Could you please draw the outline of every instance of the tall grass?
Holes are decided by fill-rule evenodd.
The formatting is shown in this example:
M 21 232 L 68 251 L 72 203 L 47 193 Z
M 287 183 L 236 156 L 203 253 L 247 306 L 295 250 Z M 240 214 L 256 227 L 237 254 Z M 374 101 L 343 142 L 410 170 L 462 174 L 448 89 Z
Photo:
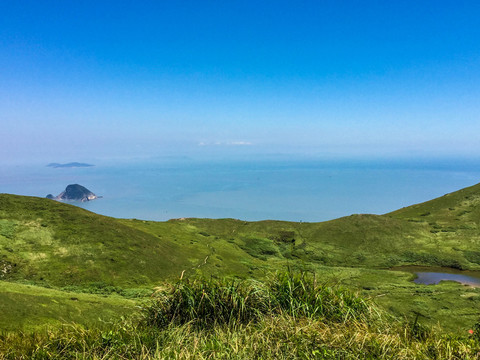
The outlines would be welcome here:
M 434 332 L 427 338 L 421 340 L 413 338 L 402 328 L 384 326 L 380 328 L 373 326 L 367 322 L 357 321 L 344 323 L 340 322 L 325 322 L 307 318 L 295 319 L 285 315 L 261 318 L 256 324 L 229 326 L 217 326 L 207 330 L 194 327 L 190 324 L 180 325 L 169 325 L 162 329 L 124 324 L 116 324 L 108 330 L 90 329 L 74 326 L 33 334 L 0 334 L 0 359 L 182 359 L 381 359 L 391 359 L 408 360 L 413 359 L 460 360 L 479 359 L 479 344 L 477 339 L 440 335 Z
M 263 283 L 247 280 L 223 280 L 207 279 L 183 280 L 159 290 L 148 305 L 144 306 L 142 318 L 113 324 L 107 329 L 87 329 L 74 325 L 59 329 L 30 334 L 24 333 L 0 333 L 0 359 L 239 359 L 452 359 L 479 359 L 480 340 L 477 336 L 465 337 L 443 335 L 434 329 L 422 328 L 420 333 L 418 324 L 402 325 L 400 321 L 393 321 L 376 310 L 369 302 L 346 290 L 319 283 L 313 274 L 287 272 L 278 274 L 269 281 Z
M 329 286 L 325 283 L 319 284 L 316 279 L 315 275 L 305 272 L 297 272 L 288 271 L 277 273 L 275 278 L 269 284 L 270 295 L 273 303 L 278 309 L 295 318 L 303 317 L 314 318 L 323 318 L 336 321 L 346 321 L 360 318 L 365 319 L 372 315 L 373 309 L 365 300 L 347 289 Z
M 145 320 L 147 324 L 162 327 L 172 323 L 177 324 L 191 323 L 196 326 L 207 327 L 226 324 L 233 325 L 254 322 L 266 315 L 277 315 L 283 313 L 296 318 L 322 318 L 335 321 L 346 321 L 360 318 L 365 319 L 371 315 L 372 307 L 363 299 L 348 290 L 317 283 L 315 276 L 304 272 L 297 272 L 287 271 L 279 273 L 272 279 L 264 284 L 253 280 L 223 280 L 211 279 L 181 280 L 175 284 L 157 292 L 152 303 L 145 308 Z
M 159 291 L 155 294 L 154 299 L 144 310 L 146 324 L 160 327 L 164 327 L 170 324 L 182 324 L 191 323 L 198 327 L 210 328 L 217 325 L 230 324 L 245 324 L 257 320 L 270 309 L 270 300 L 268 292 L 264 284 L 253 280 L 229 280 L 197 279 L 192 281 L 188 280 L 182 280 L 164 290 Z

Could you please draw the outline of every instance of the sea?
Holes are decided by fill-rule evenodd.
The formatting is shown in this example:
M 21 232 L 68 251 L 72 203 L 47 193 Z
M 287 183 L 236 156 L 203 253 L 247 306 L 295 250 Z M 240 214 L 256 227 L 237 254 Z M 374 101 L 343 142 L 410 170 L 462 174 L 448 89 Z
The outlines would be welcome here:
M 0 175 L 0 193 L 6 193 L 42 197 L 48 194 L 58 195 L 68 184 L 80 184 L 103 198 L 88 202 L 72 204 L 96 213 L 113 217 L 163 221 L 174 218 L 234 218 L 249 221 L 273 219 L 278 220 L 312 222 L 325 221 L 357 213 L 384 214 L 406 206 L 426 201 L 480 182 L 480 160 L 464 159 L 340 160 L 302 159 L 232 159 L 196 160 L 179 157 L 179 158 L 100 161 L 89 167 L 53 168 L 46 164 L 24 165 L 2 165 Z

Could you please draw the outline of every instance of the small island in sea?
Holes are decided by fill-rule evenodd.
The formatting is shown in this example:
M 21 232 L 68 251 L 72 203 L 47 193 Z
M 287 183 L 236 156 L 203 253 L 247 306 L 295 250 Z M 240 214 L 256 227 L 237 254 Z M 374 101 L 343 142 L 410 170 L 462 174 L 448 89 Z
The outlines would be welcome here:
M 58 163 L 51 163 L 45 166 L 48 166 L 46 167 L 59 168 L 64 168 L 83 167 L 92 167 L 96 165 L 91 164 L 75 162 L 71 162 L 69 163 L 62 164 Z
M 53 196 L 52 194 L 47 194 L 46 198 L 54 200 L 63 201 L 77 201 L 84 202 L 94 200 L 102 197 L 96 195 L 92 192 L 83 186 L 78 184 L 72 184 L 67 186 L 65 190 L 57 196 Z

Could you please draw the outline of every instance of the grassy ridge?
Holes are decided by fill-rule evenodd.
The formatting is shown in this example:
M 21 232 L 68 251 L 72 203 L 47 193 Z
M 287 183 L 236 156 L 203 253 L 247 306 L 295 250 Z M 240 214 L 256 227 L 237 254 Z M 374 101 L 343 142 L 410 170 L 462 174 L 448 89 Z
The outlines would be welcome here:
M 76 207 L 44 199 L 1 194 L 0 200 L 0 279 L 14 281 L 27 280 L 52 286 L 85 285 L 102 282 L 108 285 L 127 287 L 152 286 L 162 279 L 177 278 L 182 272 L 212 275 L 233 274 L 241 276 L 257 277 L 269 270 L 293 261 L 328 266 L 351 266 L 383 268 L 407 264 L 447 266 L 465 269 L 480 269 L 480 251 L 476 251 L 480 240 L 480 186 L 478 185 L 422 204 L 416 205 L 385 215 L 354 215 L 322 223 L 303 223 L 272 221 L 248 222 L 230 219 L 189 219 L 160 222 L 116 219 L 98 215 Z

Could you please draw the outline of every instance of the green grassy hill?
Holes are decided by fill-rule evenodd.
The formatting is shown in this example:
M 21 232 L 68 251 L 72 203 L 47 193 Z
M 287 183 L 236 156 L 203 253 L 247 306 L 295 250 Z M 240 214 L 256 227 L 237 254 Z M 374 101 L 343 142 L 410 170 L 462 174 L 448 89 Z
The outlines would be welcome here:
M 5 194 L 0 194 L 0 285 L 0 295 L 13 300 L 13 286 L 35 285 L 21 292 L 37 295 L 41 286 L 49 291 L 59 291 L 57 300 L 66 310 L 71 306 L 70 295 L 58 296 L 62 292 L 71 291 L 101 295 L 108 314 L 112 306 L 111 298 L 117 296 L 127 300 L 149 293 L 153 287 L 180 277 L 206 276 L 252 278 L 265 278 L 275 271 L 289 266 L 315 271 L 325 281 L 339 283 L 360 291 L 397 315 L 411 317 L 412 311 L 423 314 L 432 324 L 441 319 L 445 323 L 455 317 L 457 321 L 446 326 L 454 330 L 468 326 L 477 315 L 474 309 L 479 305 L 480 297 L 477 289 L 466 288 L 456 284 L 440 284 L 434 289 L 410 283 L 411 275 L 387 271 L 390 267 L 410 264 L 453 267 L 463 269 L 480 269 L 479 233 L 480 209 L 480 184 L 384 215 L 353 215 L 321 223 L 303 223 L 279 221 L 249 222 L 231 219 L 177 219 L 164 222 L 118 219 L 98 215 L 74 206 L 46 199 Z M 10 301 L 13 314 L 21 314 L 24 300 Z M 64 319 L 65 311 L 59 309 L 57 319 Z
M 161 280 L 178 277 L 183 271 L 187 273 L 222 274 L 228 273 L 243 276 L 258 274 L 273 266 L 295 261 L 332 266 L 351 266 L 383 268 L 407 264 L 435 265 L 469 269 L 480 269 L 480 251 L 476 251 L 480 237 L 480 184 L 425 203 L 411 206 L 386 215 L 354 215 L 322 223 L 301 223 L 274 221 L 248 222 L 230 219 L 189 219 L 160 222 L 116 219 L 98 215 L 77 207 L 46 199 L 0 194 L 0 277 L 4 280 L 18 281 L 23 280 L 55 286 L 98 284 L 128 287 L 151 286 Z
M 423 234 L 415 239 L 413 245 L 417 248 L 415 261 L 419 263 L 435 264 L 433 257 L 437 257 L 438 265 L 451 266 L 466 269 L 480 269 L 480 184 L 472 186 L 423 203 L 414 205 L 393 212 L 385 216 L 416 224 Z
M 230 274 L 241 276 L 259 276 L 264 272 L 287 263 L 300 262 L 316 265 L 382 268 L 408 264 L 446 266 L 465 269 L 480 269 L 480 251 L 476 251 L 480 233 L 478 225 L 480 218 L 480 186 L 476 185 L 425 203 L 411 206 L 386 215 L 354 215 L 321 223 L 301 223 L 274 221 L 248 222 L 230 219 L 186 219 L 161 222 L 116 219 L 98 215 L 77 207 L 39 198 L 0 194 L 0 279 L 14 281 L 29 281 L 36 284 L 60 287 L 70 285 L 139 287 L 151 286 L 162 280 L 179 277 L 181 273 Z
M 2 270 L 1 277 L 6 280 L 26 280 L 40 284 L 46 284 L 54 286 L 62 286 L 75 284 L 104 283 L 109 285 L 138 286 L 149 284 L 160 277 L 164 278 L 176 274 L 181 271 L 183 263 L 182 249 L 173 241 L 163 241 L 151 234 L 133 229 L 114 219 L 97 215 L 74 206 L 45 199 L 7 195 L 0 195 L 0 266 Z

